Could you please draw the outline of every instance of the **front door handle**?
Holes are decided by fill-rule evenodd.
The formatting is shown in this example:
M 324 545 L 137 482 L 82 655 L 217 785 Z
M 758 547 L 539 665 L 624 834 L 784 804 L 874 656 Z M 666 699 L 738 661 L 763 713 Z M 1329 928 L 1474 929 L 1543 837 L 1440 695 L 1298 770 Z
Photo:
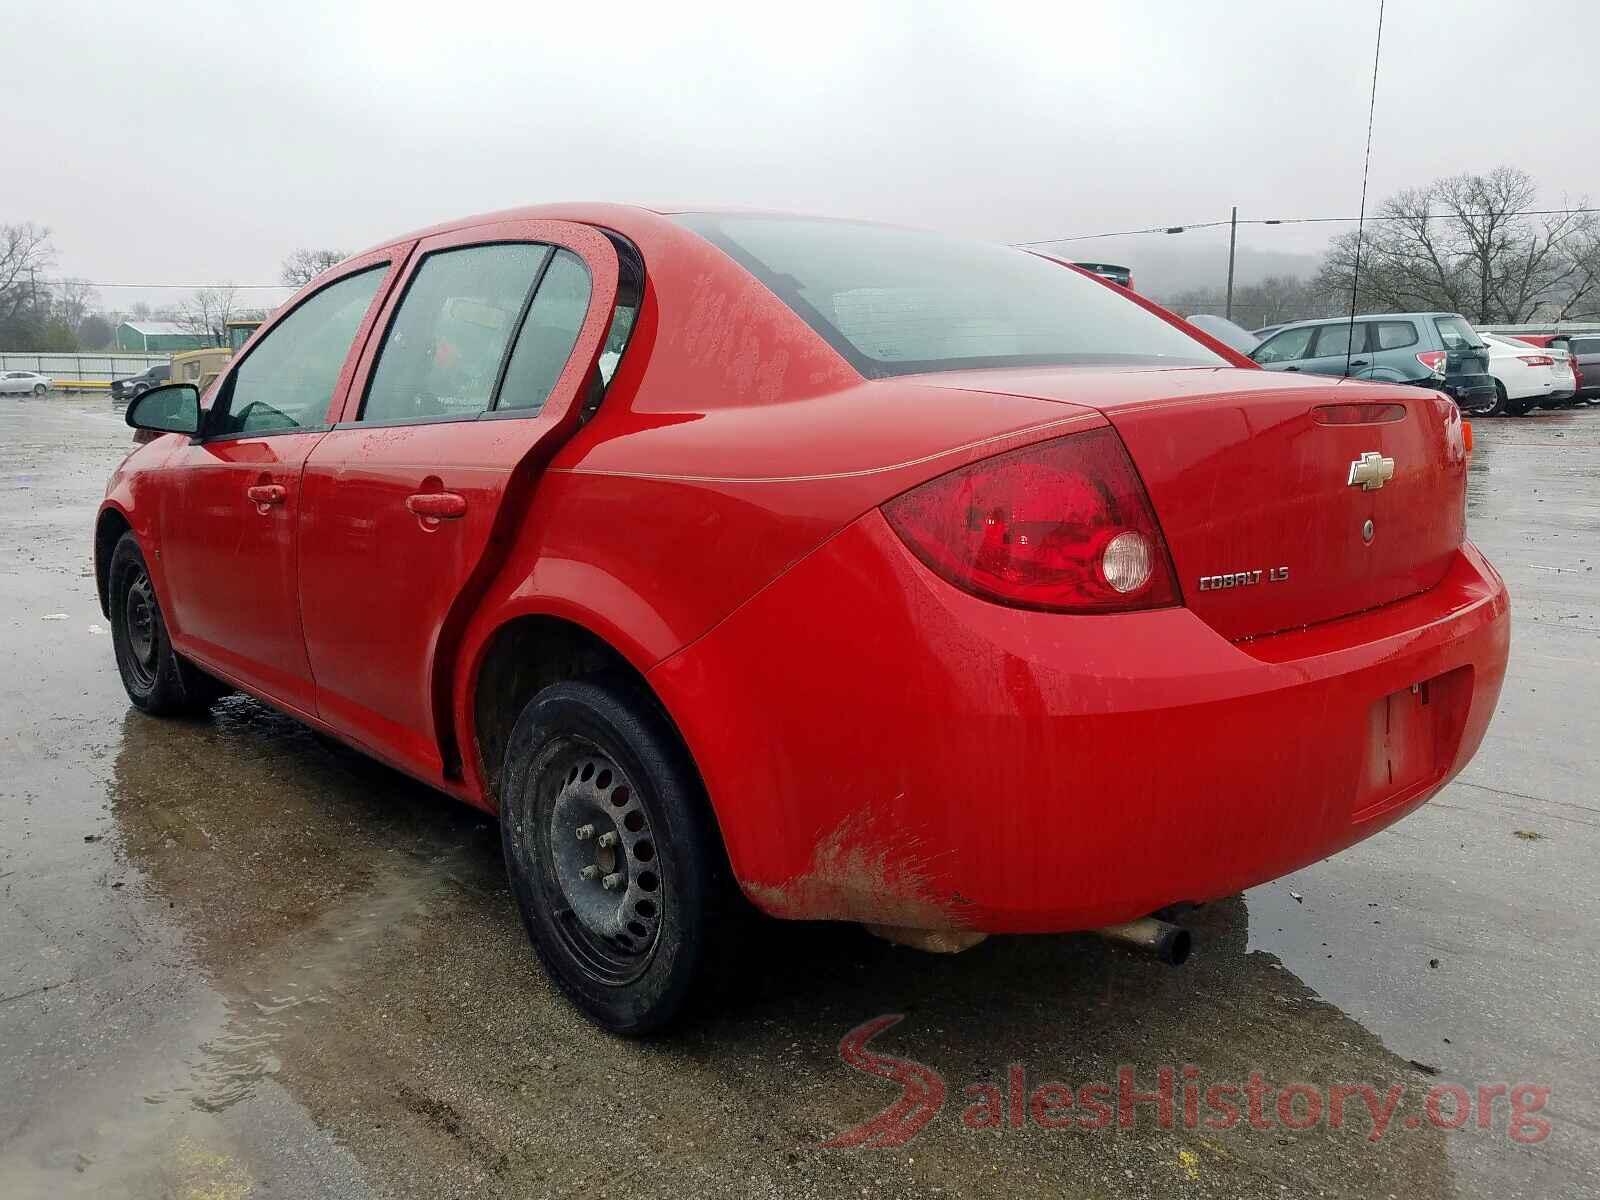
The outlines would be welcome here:
M 1290 365 L 1283 368 L 1284 371 L 1289 372 L 1298 372 L 1301 368 L 1294 366 Z
M 286 489 L 282 485 L 270 484 L 250 486 L 247 490 L 248 499 L 263 509 L 267 507 L 284 503 L 286 499 Z
M 412 494 L 407 497 L 405 503 L 408 510 L 419 518 L 430 519 L 456 519 L 464 516 L 467 506 L 465 498 L 458 494 L 446 492 Z

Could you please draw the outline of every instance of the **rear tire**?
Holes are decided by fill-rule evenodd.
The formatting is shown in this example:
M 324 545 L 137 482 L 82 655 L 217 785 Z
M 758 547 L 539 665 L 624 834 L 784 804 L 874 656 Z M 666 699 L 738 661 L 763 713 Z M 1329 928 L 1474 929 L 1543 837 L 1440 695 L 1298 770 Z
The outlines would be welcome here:
M 187 661 L 173 650 L 146 563 L 132 531 L 123 534 L 111 556 L 108 579 L 113 643 L 118 669 L 131 702 L 143 711 L 158 716 L 197 714 L 204 711 L 230 689 Z
M 47 391 L 45 384 L 38 384 L 32 389 L 32 393 L 35 398 L 43 397 Z
M 540 691 L 520 714 L 509 740 L 501 778 L 501 830 L 508 874 L 526 929 L 542 963 L 566 995 L 595 1022 L 618 1034 L 637 1036 L 658 1031 L 683 1015 L 719 961 L 725 961 L 735 895 L 722 846 L 697 774 L 670 725 L 651 697 L 625 679 L 559 682 Z

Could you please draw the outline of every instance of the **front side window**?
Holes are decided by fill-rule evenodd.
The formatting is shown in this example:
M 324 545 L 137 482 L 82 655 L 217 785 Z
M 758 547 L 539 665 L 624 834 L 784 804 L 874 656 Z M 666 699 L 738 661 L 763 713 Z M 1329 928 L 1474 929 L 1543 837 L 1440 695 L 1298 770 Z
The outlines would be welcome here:
M 1586 355 L 1600 353 L 1600 338 L 1590 337 L 1572 338 L 1569 344 L 1571 353 L 1579 355 Z
M 1301 360 L 1305 356 L 1316 327 L 1304 327 L 1285 331 L 1276 335 L 1256 349 L 1252 356 L 1257 363 L 1268 364 Z
M 238 366 L 206 427 L 207 435 L 252 434 L 287 431 L 323 425 L 335 386 L 355 335 L 387 271 L 386 263 L 345 278 L 315 293 L 273 328 Z
M 528 297 L 551 248 L 543 244 L 504 243 L 433 252 L 425 258 L 415 272 L 383 343 L 359 420 L 367 422 L 472 417 L 489 409 L 501 366 Z
M 591 291 L 588 271 L 581 259 L 567 250 L 558 250 L 538 287 L 508 366 L 497 409 L 536 413 L 542 409 L 565 366 L 586 318 Z
M 1025 251 L 926 232 L 845 221 L 690 213 L 675 217 L 740 263 L 868 379 L 930 371 L 1012 366 L 1122 363 L 1167 366 L 1226 366 L 1228 361 L 1130 299 L 1064 265 Z

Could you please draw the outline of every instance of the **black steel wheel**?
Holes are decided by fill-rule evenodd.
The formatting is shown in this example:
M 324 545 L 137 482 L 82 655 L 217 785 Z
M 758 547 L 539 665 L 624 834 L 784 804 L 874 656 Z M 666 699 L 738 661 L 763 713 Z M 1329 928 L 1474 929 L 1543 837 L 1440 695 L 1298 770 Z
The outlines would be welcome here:
M 502 838 L 508 874 L 530 938 L 544 965 L 568 997 L 601 1026 L 634 1036 L 659 1030 L 680 1016 L 696 995 L 728 929 L 731 883 L 723 852 L 697 774 L 667 720 L 651 697 L 624 680 L 558 682 L 538 693 L 521 714 L 510 738 L 500 784 Z
M 113 645 L 118 670 L 130 699 L 136 706 L 157 716 L 202 712 L 229 689 L 173 651 L 147 564 L 132 531 L 124 534 L 115 547 L 109 566 L 108 588 Z

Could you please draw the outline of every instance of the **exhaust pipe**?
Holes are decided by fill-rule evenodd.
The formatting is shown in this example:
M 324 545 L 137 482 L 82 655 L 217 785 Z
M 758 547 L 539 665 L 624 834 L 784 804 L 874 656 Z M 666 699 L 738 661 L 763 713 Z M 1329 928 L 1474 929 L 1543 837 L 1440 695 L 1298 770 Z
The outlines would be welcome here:
M 1123 924 L 1104 927 L 1092 931 L 1103 937 L 1150 954 L 1163 963 L 1173 966 L 1183 965 L 1191 950 L 1191 936 L 1188 930 L 1154 917 L 1147 917 Z

